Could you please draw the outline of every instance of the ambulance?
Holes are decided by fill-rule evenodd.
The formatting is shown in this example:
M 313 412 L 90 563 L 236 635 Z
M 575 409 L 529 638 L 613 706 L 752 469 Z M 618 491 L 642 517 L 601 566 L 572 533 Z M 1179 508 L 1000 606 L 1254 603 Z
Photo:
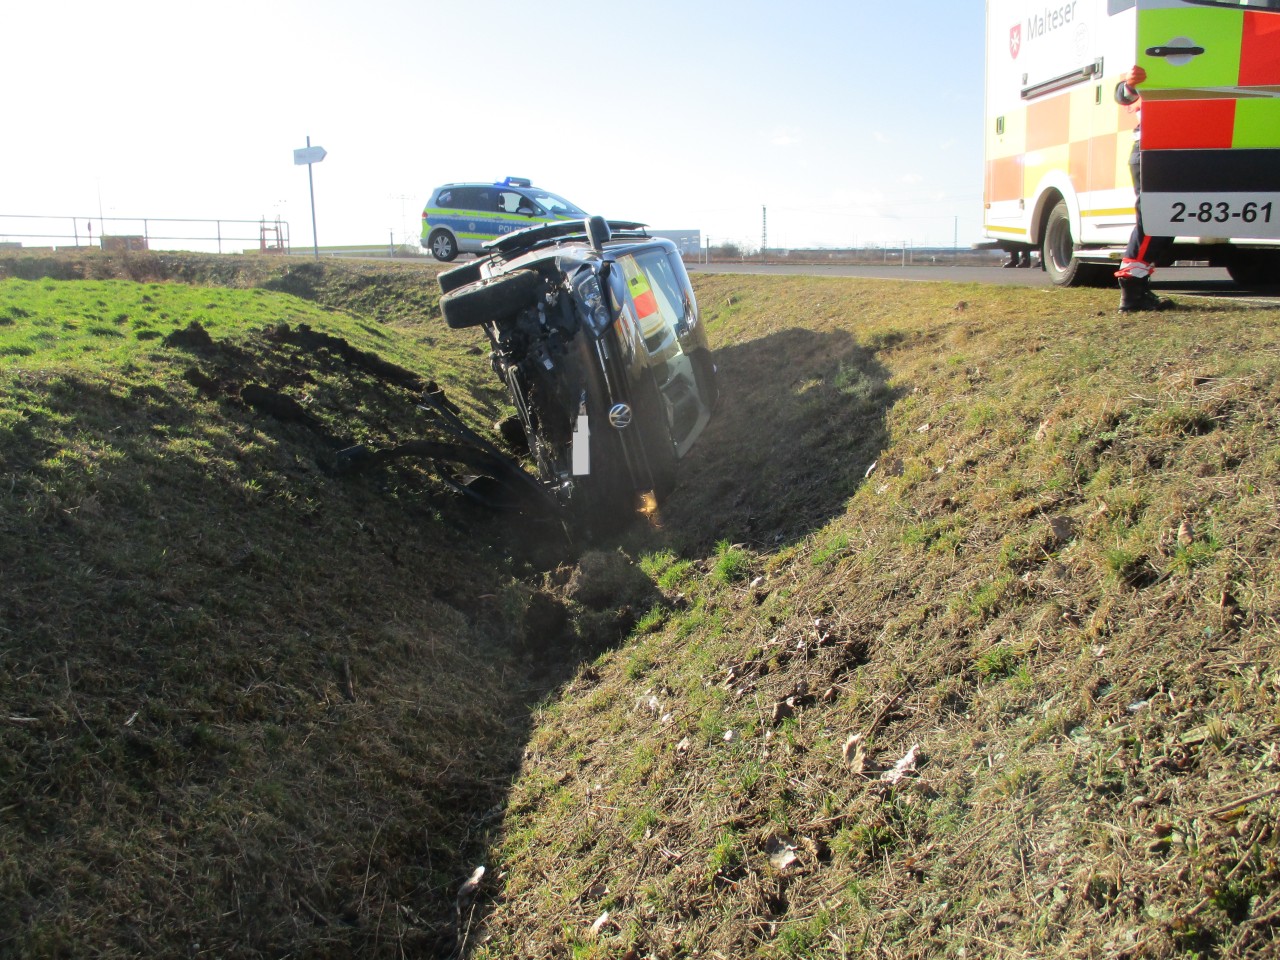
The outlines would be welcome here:
M 1139 116 L 1114 100 L 1114 89 L 1134 64 L 1143 67 L 1140 134 L 1144 229 L 1148 235 L 1177 237 L 1168 260 L 1199 261 L 1226 268 L 1239 284 L 1251 287 L 1280 284 L 1280 0 L 987 0 L 985 117 L 984 230 L 989 243 L 1012 253 L 1039 251 L 1043 267 L 1057 285 L 1114 284 L 1114 273 L 1135 221 L 1135 194 L 1128 164 Z

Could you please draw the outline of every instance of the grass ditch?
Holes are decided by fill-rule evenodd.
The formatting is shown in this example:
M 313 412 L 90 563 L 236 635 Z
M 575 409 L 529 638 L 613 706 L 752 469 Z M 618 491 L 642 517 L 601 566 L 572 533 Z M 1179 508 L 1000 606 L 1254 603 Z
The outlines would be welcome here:
M 1118 319 L 1110 293 L 868 281 L 698 276 L 696 286 L 721 369 L 722 404 L 657 523 L 580 554 L 467 508 L 420 463 L 340 477 L 330 467 L 341 444 L 391 445 L 428 429 L 414 391 L 435 380 L 478 426 L 504 412 L 474 334 L 450 332 L 434 318 L 433 269 L 151 255 L 0 261 L 0 456 L 0 954 L 31 955 L 619 957 L 1062 956 L 1263 956 L 1275 951 L 1280 690 L 1276 661 L 1278 313 L 1225 306 Z
M 0 956 L 216 956 L 449 955 L 457 945 L 456 890 L 485 853 L 537 705 L 580 657 L 626 633 L 631 615 L 599 600 L 619 562 L 607 553 L 583 563 L 536 522 L 523 532 L 458 498 L 424 462 L 399 461 L 359 473 L 340 472 L 336 452 L 357 442 L 381 449 L 433 433 L 421 396 L 437 382 L 480 428 L 506 412 L 474 337 L 452 334 L 434 316 L 434 270 L 167 255 L 0 262 L 0 410 L 0 924 Z M 563 566 L 560 592 L 540 587 L 544 575 Z
M 1280 910 L 1275 819 L 1280 807 L 1280 671 L 1277 665 L 1277 501 L 1280 314 L 1208 304 L 1135 320 L 1116 316 L 1111 292 L 718 276 L 697 280 L 722 374 L 722 409 L 688 462 L 662 525 L 629 545 L 672 603 L 665 616 L 580 671 L 532 735 L 492 865 L 502 873 L 474 956 L 603 957 L 1088 956 L 1270 956 Z M 556 784 L 554 805 L 529 785 Z

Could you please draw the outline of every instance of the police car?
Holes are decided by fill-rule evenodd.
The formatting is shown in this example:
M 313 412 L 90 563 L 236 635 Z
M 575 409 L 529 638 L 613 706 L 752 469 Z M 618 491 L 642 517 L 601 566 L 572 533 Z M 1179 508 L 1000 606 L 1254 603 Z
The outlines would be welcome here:
M 437 187 L 422 213 L 421 243 L 437 260 L 447 262 L 454 260 L 459 252 L 480 253 L 484 243 L 505 234 L 539 224 L 568 220 L 582 220 L 588 215 L 575 205 L 557 195 L 533 186 L 528 179 L 509 177 L 498 183 L 452 183 Z

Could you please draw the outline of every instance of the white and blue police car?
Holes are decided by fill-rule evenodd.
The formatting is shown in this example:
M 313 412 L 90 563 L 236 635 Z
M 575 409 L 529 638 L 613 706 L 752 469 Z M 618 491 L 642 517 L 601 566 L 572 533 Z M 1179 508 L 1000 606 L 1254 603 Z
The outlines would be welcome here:
M 452 262 L 460 252 L 480 253 L 484 243 L 505 234 L 534 225 L 569 220 L 582 220 L 588 215 L 574 204 L 555 194 L 532 185 L 529 179 L 508 177 L 499 183 L 448 183 L 434 190 L 422 214 L 421 244 L 439 261 Z

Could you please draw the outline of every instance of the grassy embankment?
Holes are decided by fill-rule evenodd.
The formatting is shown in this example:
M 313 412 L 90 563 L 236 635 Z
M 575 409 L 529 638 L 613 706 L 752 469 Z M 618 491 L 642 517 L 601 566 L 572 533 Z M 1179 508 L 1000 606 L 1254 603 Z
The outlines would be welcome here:
M 698 291 L 723 371 L 724 403 L 642 563 L 667 594 L 624 647 L 585 667 L 538 719 L 492 865 L 503 877 L 488 924 L 477 933 L 478 957 L 1273 956 L 1280 895 L 1275 818 L 1280 806 L 1280 686 L 1276 620 L 1280 605 L 1280 437 L 1280 313 L 1187 299 L 1177 313 L 1118 318 L 1114 293 L 722 277 L 701 278 Z
M 433 433 L 414 375 L 444 383 L 474 423 L 491 419 L 501 401 L 472 338 L 453 337 L 434 316 L 433 272 L 379 270 L 375 277 L 337 266 L 277 266 L 275 261 L 152 257 L 4 264 L 9 274 L 134 275 L 142 280 L 0 280 L 0 855 L 0 956 L 210 956 L 447 953 L 454 943 L 453 893 L 484 852 L 486 832 L 503 797 L 528 724 L 526 703 L 557 681 L 558 662 L 529 664 L 523 613 L 529 594 L 492 518 L 464 507 L 422 464 L 407 462 L 355 476 L 335 473 L 335 451 L 358 442 L 380 447 Z M 158 277 L 210 279 L 229 287 L 149 282 Z
M 722 370 L 723 403 L 656 529 L 636 529 L 620 544 L 646 577 L 605 550 L 560 567 L 561 552 L 512 539 L 413 462 L 351 477 L 332 473 L 333 451 L 356 440 L 382 446 L 430 430 L 408 387 L 369 355 L 438 381 L 478 424 L 502 406 L 475 343 L 428 318 L 435 299 L 420 269 L 301 267 L 134 259 L 135 282 L 0 281 L 0 737 L 0 952 L 21 955 L 448 955 L 459 934 L 479 957 L 963 955 L 1263 955 L 1274 949 L 1280 672 L 1276 670 L 1278 314 L 1205 304 L 1158 317 L 1117 319 L 1113 293 L 706 276 L 697 283 Z M 82 268 L 4 265 L 9 272 L 118 273 L 99 259 Z M 458 887 L 479 862 L 489 867 L 475 899 L 454 903 Z M 364 354 L 296 335 L 303 322 Z M 883 774 L 908 754 L 916 761 L 897 784 Z M 227 288 L 151 283 L 153 273 Z

